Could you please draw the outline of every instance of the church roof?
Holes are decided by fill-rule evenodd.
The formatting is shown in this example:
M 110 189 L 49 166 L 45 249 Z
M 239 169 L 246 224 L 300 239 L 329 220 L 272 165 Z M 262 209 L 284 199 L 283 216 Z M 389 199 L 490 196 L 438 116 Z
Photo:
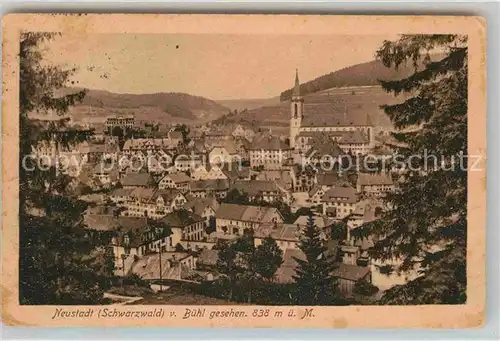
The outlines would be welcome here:
M 347 108 L 343 108 L 341 109 L 330 103 L 307 105 L 304 110 L 305 114 L 301 126 L 304 127 L 317 127 L 340 126 L 374 126 L 368 114 L 365 112 Z
M 344 144 L 358 144 L 369 143 L 368 139 L 364 134 L 357 130 L 350 132 L 345 132 L 341 139 L 340 139 L 339 143 Z

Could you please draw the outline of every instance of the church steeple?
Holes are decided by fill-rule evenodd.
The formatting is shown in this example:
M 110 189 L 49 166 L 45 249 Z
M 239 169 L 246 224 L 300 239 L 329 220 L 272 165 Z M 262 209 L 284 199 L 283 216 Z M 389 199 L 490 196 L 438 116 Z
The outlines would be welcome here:
M 300 131 L 301 125 L 301 121 L 303 117 L 303 113 L 304 101 L 300 93 L 300 84 L 298 74 L 298 69 L 296 69 L 295 85 L 294 86 L 290 103 L 291 105 L 290 128 L 290 146 L 295 149 L 296 142 L 295 140 Z
M 299 97 L 300 95 L 300 85 L 298 73 L 298 69 L 296 69 L 295 85 L 293 91 L 293 96 L 295 96 Z

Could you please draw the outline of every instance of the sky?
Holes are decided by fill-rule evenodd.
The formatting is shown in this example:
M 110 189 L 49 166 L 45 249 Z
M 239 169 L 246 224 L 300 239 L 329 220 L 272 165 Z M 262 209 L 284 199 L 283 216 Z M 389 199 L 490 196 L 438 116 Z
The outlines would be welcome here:
M 226 99 L 265 98 L 277 96 L 283 91 L 293 86 L 296 68 L 298 69 L 301 83 L 333 71 L 352 65 L 373 60 L 377 49 L 385 39 L 394 40 L 398 36 L 366 35 L 211 35 L 122 34 L 95 34 L 91 35 L 63 35 L 48 43 L 44 48 L 46 61 L 68 68 L 78 68 L 72 79 L 75 86 L 121 93 L 183 92 L 216 100 Z

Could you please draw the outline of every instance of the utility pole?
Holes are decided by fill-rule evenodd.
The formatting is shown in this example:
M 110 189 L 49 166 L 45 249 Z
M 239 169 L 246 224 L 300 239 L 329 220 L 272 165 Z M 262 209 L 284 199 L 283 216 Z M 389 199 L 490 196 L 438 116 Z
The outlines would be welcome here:
M 162 268 L 161 255 L 162 257 L 161 250 L 161 241 L 158 246 L 159 254 L 159 268 L 160 274 L 159 272 L 160 286 L 160 294 L 162 291 Z

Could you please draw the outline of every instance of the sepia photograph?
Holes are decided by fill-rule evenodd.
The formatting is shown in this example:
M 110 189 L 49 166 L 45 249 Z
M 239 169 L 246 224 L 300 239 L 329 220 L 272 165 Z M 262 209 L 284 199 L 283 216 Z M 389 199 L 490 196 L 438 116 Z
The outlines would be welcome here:
M 442 29 L 407 19 L 408 27 L 375 20 L 367 22 L 373 29 L 352 30 L 356 17 L 343 18 L 353 23 L 337 30 L 333 17 L 321 34 L 297 16 L 281 16 L 278 20 L 296 31 L 271 31 L 271 21 L 261 16 L 229 16 L 225 26 L 223 16 L 165 16 L 165 30 L 151 22 L 152 30 L 119 30 L 134 21 L 148 23 L 147 15 L 109 17 L 123 23 L 115 30 L 94 28 L 106 26 L 106 15 L 67 17 L 42 15 L 38 30 L 31 21 L 11 36 L 12 55 L 3 52 L 4 73 L 16 69 L 5 90 L 17 105 L 9 110 L 12 131 L 4 125 L 3 142 L 17 147 L 4 156 L 4 202 L 4 236 L 14 245 L 19 258 L 5 259 L 15 288 L 3 284 L 5 295 L 20 309 L 46 308 L 46 321 L 67 323 L 115 319 L 133 325 L 134 318 L 191 322 L 206 320 L 207 325 L 245 323 L 246 318 L 276 325 L 314 320 L 337 328 L 351 322 L 328 323 L 328 309 L 374 309 L 394 307 L 413 309 L 442 307 L 453 310 L 474 305 L 478 320 L 484 307 L 485 155 L 485 118 L 484 31 L 479 18 L 429 19 L 430 23 L 444 22 Z M 80 20 L 83 28 L 68 29 L 68 19 Z M 196 28 L 176 31 L 171 28 L 177 19 L 179 26 Z M 263 24 L 260 32 L 250 32 L 260 19 Z M 202 25 L 212 21 L 215 28 L 204 31 Z M 472 246 L 475 250 L 474 267 L 469 263 Z M 468 319 L 450 323 L 479 324 Z M 228 29 L 242 24 L 247 30 Z

